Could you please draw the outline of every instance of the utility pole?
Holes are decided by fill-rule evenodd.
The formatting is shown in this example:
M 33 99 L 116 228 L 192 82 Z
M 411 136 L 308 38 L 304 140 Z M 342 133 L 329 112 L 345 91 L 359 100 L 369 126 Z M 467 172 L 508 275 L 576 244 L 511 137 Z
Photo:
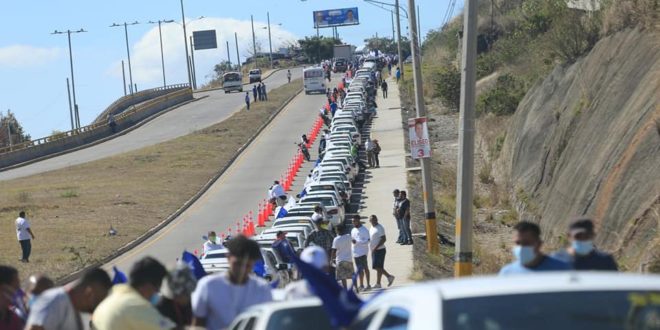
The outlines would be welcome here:
M 454 272 L 456 277 L 472 275 L 472 259 L 473 255 L 472 248 L 473 210 L 474 134 L 474 117 L 476 74 L 476 50 L 477 0 L 472 0 L 465 1 L 463 42 L 462 46 L 460 107 L 459 128 L 459 149 L 457 169 L 456 218 L 456 251 Z
M 227 40 L 226 42 L 227 58 L 229 66 L 230 71 L 231 69 L 231 62 L 229 46 L 229 42 Z
M 75 82 L 74 78 L 73 59 L 72 55 L 71 36 L 72 33 L 83 33 L 87 31 L 82 28 L 76 31 L 67 30 L 66 32 L 61 32 L 56 30 L 51 34 L 67 34 L 69 50 L 70 60 L 71 85 L 73 99 L 73 105 L 76 128 L 80 128 L 77 100 L 76 101 Z
M 193 89 L 197 89 L 196 80 L 196 72 L 194 54 L 194 49 L 193 38 L 194 37 L 190 36 L 190 53 L 191 57 L 192 71 L 191 70 L 192 76 L 192 85 Z
M 417 26 L 417 31 L 419 42 L 418 40 L 420 47 L 421 50 L 422 43 L 421 34 L 422 36 L 421 26 L 421 22 L 419 10 L 419 5 L 417 5 Z
M 239 70 L 239 72 L 242 72 L 242 65 L 240 60 L 239 51 L 238 41 L 237 37 L 237 33 L 235 31 L 235 41 L 236 47 L 237 59 Z
M 9 117 L 6 121 L 7 125 L 7 134 L 8 138 L 9 150 L 12 151 L 12 144 L 11 127 L 11 123 L 9 119 Z
M 425 221 L 427 244 L 427 251 L 434 255 L 439 255 L 439 249 L 437 233 L 437 229 L 433 191 L 431 165 L 431 158 L 420 158 L 423 181 L 423 193 Z M 415 97 L 416 113 L 417 117 L 423 118 L 427 116 L 423 93 L 423 86 L 421 72 L 421 58 L 417 35 L 417 28 L 415 6 L 415 0 L 408 0 L 409 15 L 409 25 L 411 28 L 411 36 L 410 40 L 411 44 L 413 72 L 413 78 L 415 90 Z
M 394 17 L 394 13 L 393 11 L 389 11 L 391 12 L 392 29 L 392 39 L 394 42 L 395 38 L 395 30 Z
M 125 69 L 124 60 L 121 61 L 122 65 L 122 70 L 123 86 L 124 96 L 128 95 L 127 94 L 126 83 Z
M 188 81 L 191 88 L 193 88 L 191 69 L 190 63 L 188 59 L 189 57 L 188 50 L 186 26 L 184 10 L 183 0 L 180 0 L 181 8 L 182 22 L 184 41 L 185 51 L 187 62 Z
M 395 0 L 395 13 L 396 17 L 397 35 L 397 50 L 398 62 L 397 64 L 400 70 L 401 78 L 402 81 L 404 78 L 403 60 L 402 56 L 401 45 L 401 38 L 400 19 L 400 15 L 399 0 Z
M 163 46 L 162 31 L 161 24 L 164 23 L 172 23 L 175 21 L 173 20 L 158 20 L 157 22 L 151 21 L 148 22 L 151 24 L 158 24 L 159 34 L 160 43 L 161 61 L 163 80 L 163 87 L 166 87 L 166 77 L 165 70 L 164 55 Z
M 257 66 L 257 58 L 256 43 L 256 39 L 255 35 L 254 26 L 253 15 L 251 15 L 251 26 L 252 30 L 253 48 L 253 59 L 255 66 L 256 68 Z
M 123 26 L 125 31 L 125 38 L 127 57 L 128 61 L 129 77 L 129 81 L 131 85 L 133 85 L 132 74 L 132 67 L 131 63 L 130 50 L 128 38 L 127 26 L 130 25 L 134 25 L 141 24 L 137 21 L 136 21 L 132 23 L 127 23 L 125 22 L 122 24 L 113 23 L 110 27 L 119 27 Z M 75 100 L 75 95 L 74 97 L 74 102 Z
M 272 49 L 271 33 L 270 20 L 269 16 L 269 12 L 267 12 L 268 33 L 269 41 L 269 53 L 270 67 L 272 70 L 273 66 Z
M 74 118 L 72 102 L 71 101 L 71 93 L 70 89 L 69 78 L 66 78 L 67 87 L 68 101 L 70 113 L 71 130 L 73 131 L 75 128 Z

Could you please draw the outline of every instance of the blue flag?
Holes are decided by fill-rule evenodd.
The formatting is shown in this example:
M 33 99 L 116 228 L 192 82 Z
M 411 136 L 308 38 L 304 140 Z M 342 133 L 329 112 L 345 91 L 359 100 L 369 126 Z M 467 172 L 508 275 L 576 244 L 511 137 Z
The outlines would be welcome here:
M 278 219 L 284 217 L 288 214 L 288 211 L 284 208 L 286 207 L 280 207 L 277 216 L 276 214 L 276 219 Z
M 357 315 L 364 303 L 353 291 L 346 290 L 328 275 L 311 265 L 300 260 L 295 253 L 291 253 L 290 258 L 297 267 L 303 277 L 309 284 L 313 292 L 320 298 L 323 303 L 323 307 L 329 315 L 332 325 L 336 328 L 349 326 Z
M 126 283 L 128 282 L 126 274 L 122 272 L 115 266 L 112 267 L 114 274 L 112 281 L 113 285 L 116 284 L 121 284 Z
M 299 195 L 300 197 L 301 198 L 307 195 L 307 191 L 306 188 L 304 188 Z
M 207 275 L 207 274 L 198 258 L 194 255 L 184 250 L 181 260 L 187 264 L 193 274 L 198 280 Z

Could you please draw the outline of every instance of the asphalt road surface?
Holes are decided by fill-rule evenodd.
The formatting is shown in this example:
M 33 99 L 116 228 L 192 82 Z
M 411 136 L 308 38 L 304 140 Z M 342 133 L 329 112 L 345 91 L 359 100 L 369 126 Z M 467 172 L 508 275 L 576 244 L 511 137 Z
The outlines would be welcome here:
M 195 93 L 196 98 L 207 96 L 206 98 L 192 102 L 159 116 L 131 132 L 100 144 L 24 166 L 9 170 L 0 172 L 0 181 L 18 178 L 89 162 L 156 144 L 182 136 L 222 121 L 244 106 L 244 93 L 233 93 L 225 94 L 223 90 L 216 90 L 207 92 Z M 287 83 L 286 70 L 280 70 L 264 80 L 269 90 L 273 89 Z M 291 69 L 293 80 L 302 77 L 302 68 Z
M 318 116 L 318 110 L 325 100 L 325 95 L 306 95 L 302 92 L 289 104 L 241 155 L 227 171 L 198 201 L 171 223 L 153 236 L 135 248 L 118 257 L 105 267 L 109 269 L 115 265 L 126 273 L 135 261 L 145 256 L 151 256 L 168 265 L 173 264 L 185 248 L 191 252 L 195 249 L 200 249 L 203 243 L 202 236 L 210 230 L 215 230 L 219 235 L 250 211 L 256 211 L 258 203 L 267 197 L 267 191 L 270 186 L 284 171 L 298 148 L 293 144 L 299 140 L 301 135 L 306 134 Z M 312 154 L 317 154 L 313 149 Z

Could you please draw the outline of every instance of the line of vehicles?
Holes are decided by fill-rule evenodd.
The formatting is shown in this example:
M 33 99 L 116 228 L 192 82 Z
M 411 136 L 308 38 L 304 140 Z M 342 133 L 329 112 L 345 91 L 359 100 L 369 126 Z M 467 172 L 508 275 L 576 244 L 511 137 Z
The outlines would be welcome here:
M 228 72 L 222 75 L 222 86 L 225 93 L 229 93 L 233 91 L 243 92 L 243 76 L 241 72 Z M 261 82 L 262 78 L 261 79 L 262 73 L 260 69 L 253 69 L 248 72 L 249 79 L 249 83 Z

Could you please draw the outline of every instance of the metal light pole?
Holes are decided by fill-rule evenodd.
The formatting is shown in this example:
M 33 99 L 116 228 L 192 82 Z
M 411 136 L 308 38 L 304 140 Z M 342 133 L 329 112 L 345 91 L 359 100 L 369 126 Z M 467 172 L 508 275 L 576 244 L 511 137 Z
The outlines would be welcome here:
M 195 67 L 194 50 L 193 37 L 191 36 L 189 36 L 190 40 L 190 50 L 192 69 L 191 67 L 192 79 L 192 85 L 193 89 L 197 89 L 196 82 L 196 72 Z
M 476 77 L 477 7 L 477 0 L 465 0 L 463 41 L 462 46 L 460 107 L 459 126 L 459 149 L 457 169 L 456 218 L 456 236 L 455 277 L 472 275 L 472 229 L 474 153 L 474 117 Z
M 71 98 L 71 94 L 70 87 L 69 78 L 66 78 L 67 89 L 68 101 L 69 108 L 70 112 L 70 116 L 71 130 L 74 130 L 75 128 L 73 108 Z
M 166 87 L 166 77 L 165 70 L 164 55 L 163 46 L 162 31 L 161 24 L 164 23 L 172 23 L 175 21 L 173 20 L 158 20 L 157 22 L 151 21 L 147 23 L 154 24 L 158 24 L 159 34 L 160 43 L 161 61 L 162 68 L 163 82 L 163 87 Z
M 417 31 L 419 42 L 420 48 L 420 50 L 422 45 L 421 32 L 421 22 L 419 10 L 419 5 L 417 5 L 417 17 L 416 15 L 417 21 Z
M 123 26 L 125 31 L 125 39 L 127 55 L 128 62 L 129 76 L 129 82 L 131 86 L 133 85 L 132 74 L 132 68 L 130 54 L 130 50 L 128 38 L 127 26 L 130 25 L 134 25 L 141 24 L 137 21 L 136 21 L 132 23 L 127 23 L 125 22 L 122 24 L 113 23 L 110 27 L 119 27 Z
M 273 68 L 272 49 L 271 30 L 270 23 L 269 12 L 267 12 L 268 33 L 269 41 L 269 54 L 270 66 L 271 70 Z
M 236 31 L 235 33 L 235 42 L 236 46 L 237 60 L 239 68 L 239 72 L 242 72 L 242 65 L 240 60 L 239 49 L 237 35 Z
M 423 192 L 424 206 L 425 222 L 427 242 L 427 251 L 435 255 L 439 254 L 439 249 L 437 233 L 437 229 L 433 191 L 431 165 L 431 158 L 423 158 L 420 160 L 423 180 Z M 410 40 L 411 44 L 413 71 L 413 78 L 415 90 L 415 101 L 417 117 L 426 117 L 426 113 L 421 72 L 421 58 L 417 35 L 417 28 L 415 6 L 415 0 L 408 0 L 409 15 L 409 24 L 411 28 L 411 36 Z
M 75 84 L 74 76 L 73 61 L 72 55 L 71 38 L 71 33 L 82 33 L 87 31 L 81 28 L 81 29 L 74 31 L 69 30 L 62 32 L 56 30 L 51 34 L 67 34 L 68 40 L 69 51 L 70 59 L 71 85 L 72 92 L 73 98 L 73 105 L 74 113 L 76 128 L 80 128 L 80 124 L 78 108 L 76 99 Z
M 256 39 L 255 35 L 254 26 L 253 15 L 251 15 L 251 26 L 252 30 L 253 48 L 253 60 L 255 64 L 255 68 L 257 63 L 256 42 Z
M 181 7 L 182 23 L 184 40 L 185 52 L 186 56 L 187 68 L 189 87 L 193 88 L 191 71 L 191 67 L 189 62 L 188 59 L 189 57 L 188 50 L 186 26 L 184 10 L 183 0 L 180 0 Z
M 229 66 L 230 71 L 232 67 L 231 65 L 231 62 L 229 46 L 229 42 L 227 40 L 226 42 L 227 58 Z
M 397 35 L 397 52 L 398 60 L 397 64 L 400 70 L 400 75 L 402 81 L 404 78 L 404 74 L 402 54 L 401 45 L 401 40 L 400 17 L 400 13 L 399 0 L 395 0 L 395 13 L 396 17 Z
M 394 17 L 394 13 L 393 11 L 389 11 L 391 12 L 392 29 L 392 39 L 394 42 L 395 38 L 395 30 Z

